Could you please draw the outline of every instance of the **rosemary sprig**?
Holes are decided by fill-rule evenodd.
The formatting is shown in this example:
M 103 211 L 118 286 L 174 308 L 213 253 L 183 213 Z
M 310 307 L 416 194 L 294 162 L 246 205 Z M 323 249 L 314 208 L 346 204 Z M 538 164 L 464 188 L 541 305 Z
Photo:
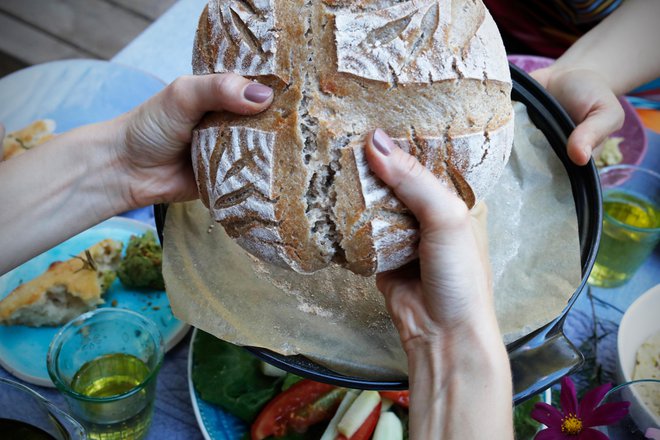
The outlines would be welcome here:
M 78 259 L 82 261 L 83 265 L 80 269 L 77 270 L 73 273 L 76 273 L 82 270 L 89 270 L 98 271 L 98 267 L 96 263 L 90 253 L 89 250 L 85 250 L 85 256 L 84 258 L 80 256 L 76 255 L 72 256 L 74 258 Z

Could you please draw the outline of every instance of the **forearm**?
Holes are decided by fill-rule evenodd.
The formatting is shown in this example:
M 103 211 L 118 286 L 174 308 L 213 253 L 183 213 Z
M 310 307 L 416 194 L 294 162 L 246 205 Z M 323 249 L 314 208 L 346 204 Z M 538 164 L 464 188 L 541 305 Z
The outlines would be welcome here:
M 588 69 L 598 73 L 606 80 L 615 94 L 620 95 L 660 76 L 660 57 L 658 47 L 660 39 L 660 27 L 657 22 L 660 15 L 660 0 L 627 0 L 613 13 L 580 39 L 563 55 L 559 58 L 552 68 L 553 71 L 580 69 Z
M 0 207 L 0 274 L 97 223 L 129 208 L 122 179 L 118 177 L 118 159 L 114 148 L 122 132 L 119 119 L 108 122 L 86 126 L 57 136 L 52 141 L 13 159 L 0 163 Z
M 484 438 L 513 439 L 512 414 L 512 389 L 510 368 L 506 351 L 497 331 L 490 335 L 473 331 L 453 340 L 444 341 L 441 347 L 418 346 L 408 351 L 411 390 L 410 431 L 412 440 L 430 439 L 461 440 Z

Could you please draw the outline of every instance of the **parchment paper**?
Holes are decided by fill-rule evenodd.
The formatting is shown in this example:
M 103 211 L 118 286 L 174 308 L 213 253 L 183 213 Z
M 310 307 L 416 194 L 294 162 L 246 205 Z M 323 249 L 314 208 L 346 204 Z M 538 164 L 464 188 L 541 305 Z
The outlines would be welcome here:
M 285 355 L 302 354 L 340 373 L 378 379 L 399 379 L 406 376 L 406 359 L 373 278 L 362 278 L 336 266 L 312 275 L 302 275 L 261 262 L 238 247 L 210 217 L 207 209 L 199 202 L 170 205 L 165 225 L 163 269 L 169 298 L 175 315 L 180 319 L 220 338 L 236 344 L 264 347 Z M 505 172 L 486 200 L 489 210 L 488 225 L 497 314 L 505 342 L 510 342 L 551 321 L 561 312 L 580 282 L 580 259 L 576 213 L 568 176 L 543 134 L 532 125 L 522 104 L 516 103 L 516 129 L 513 152 Z

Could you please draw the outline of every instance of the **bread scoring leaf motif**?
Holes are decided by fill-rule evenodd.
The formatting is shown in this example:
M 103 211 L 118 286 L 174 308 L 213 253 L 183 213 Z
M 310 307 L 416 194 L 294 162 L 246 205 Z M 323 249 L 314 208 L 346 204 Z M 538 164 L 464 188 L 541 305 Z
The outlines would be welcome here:
M 466 33 L 452 24 L 452 17 L 462 19 L 461 11 L 452 11 L 452 0 L 404 1 L 388 8 L 364 11 L 339 11 L 335 15 L 338 70 L 364 78 L 396 84 L 401 83 L 423 83 L 462 78 L 484 79 L 484 77 L 510 82 L 509 72 L 497 65 L 507 63 L 485 63 L 490 58 L 482 55 L 492 47 L 488 40 L 499 36 L 491 17 L 484 14 L 482 4 L 480 16 L 472 17 L 475 28 Z M 450 39 L 462 43 L 458 45 L 447 44 Z
M 271 108 L 249 118 L 227 114 L 209 115 L 196 131 L 191 149 L 201 198 L 214 217 L 244 249 L 263 260 L 307 274 L 336 263 L 364 276 L 395 268 L 415 257 L 419 225 L 389 189 L 370 172 L 363 151 L 366 134 L 375 127 L 382 127 L 471 206 L 486 193 L 503 168 L 510 152 L 513 126 L 510 98 L 511 83 L 505 52 L 495 25 L 481 1 L 435 0 L 211 0 L 201 18 L 196 38 L 193 65 L 195 74 L 235 71 L 273 87 L 275 97 Z
M 245 127 L 229 127 L 221 131 L 216 126 L 195 131 L 193 141 L 197 154 L 193 156 L 193 165 L 198 170 L 200 165 L 209 170 L 208 175 L 198 175 L 198 187 L 203 188 L 212 188 L 207 197 L 202 197 L 203 202 L 208 200 L 214 220 L 222 222 L 229 235 L 235 238 L 240 236 L 251 252 L 258 256 L 271 258 L 281 251 L 281 238 L 275 227 L 277 223 L 274 205 L 276 201 L 272 193 L 273 146 L 275 142 L 275 134 Z M 264 246 L 249 246 L 250 241 L 257 241 Z
M 222 2 L 214 1 L 209 2 L 207 11 L 210 37 L 205 48 L 206 73 L 221 72 L 233 72 L 244 75 L 264 75 L 271 74 L 275 69 L 276 43 L 275 18 L 271 12 L 273 7 L 272 0 L 234 0 Z M 196 70 L 202 70 L 198 64 Z

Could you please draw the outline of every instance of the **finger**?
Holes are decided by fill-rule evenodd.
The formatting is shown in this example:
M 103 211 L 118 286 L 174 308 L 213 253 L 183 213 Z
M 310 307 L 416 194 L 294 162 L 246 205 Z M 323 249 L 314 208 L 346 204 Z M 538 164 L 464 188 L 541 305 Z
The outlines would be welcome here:
M 597 103 L 589 112 L 584 120 L 580 123 L 576 127 L 569 137 L 567 145 L 568 154 L 572 161 L 579 165 L 585 165 L 589 160 L 593 150 L 598 146 L 612 133 L 621 128 L 624 121 L 625 115 L 620 103 L 616 97 L 612 95 Z
M 541 85 L 545 88 L 546 87 L 547 87 L 548 82 L 551 72 L 550 68 L 543 68 L 531 72 L 530 75 L 533 78 Z
M 172 116 L 184 122 L 198 122 L 205 113 L 213 111 L 228 111 L 234 113 L 247 115 L 262 112 L 273 102 L 273 90 L 267 86 L 247 79 L 239 75 L 228 73 L 197 76 L 184 76 L 177 79 L 165 89 L 161 96 L 165 108 L 175 112 Z
M 438 227 L 444 228 L 453 226 L 464 225 L 468 215 L 468 211 L 465 203 L 447 188 L 413 156 L 401 150 L 383 130 L 377 129 L 367 137 L 366 155 L 370 166 L 374 173 L 392 188 L 398 198 L 406 205 L 419 221 L 422 230 Z

